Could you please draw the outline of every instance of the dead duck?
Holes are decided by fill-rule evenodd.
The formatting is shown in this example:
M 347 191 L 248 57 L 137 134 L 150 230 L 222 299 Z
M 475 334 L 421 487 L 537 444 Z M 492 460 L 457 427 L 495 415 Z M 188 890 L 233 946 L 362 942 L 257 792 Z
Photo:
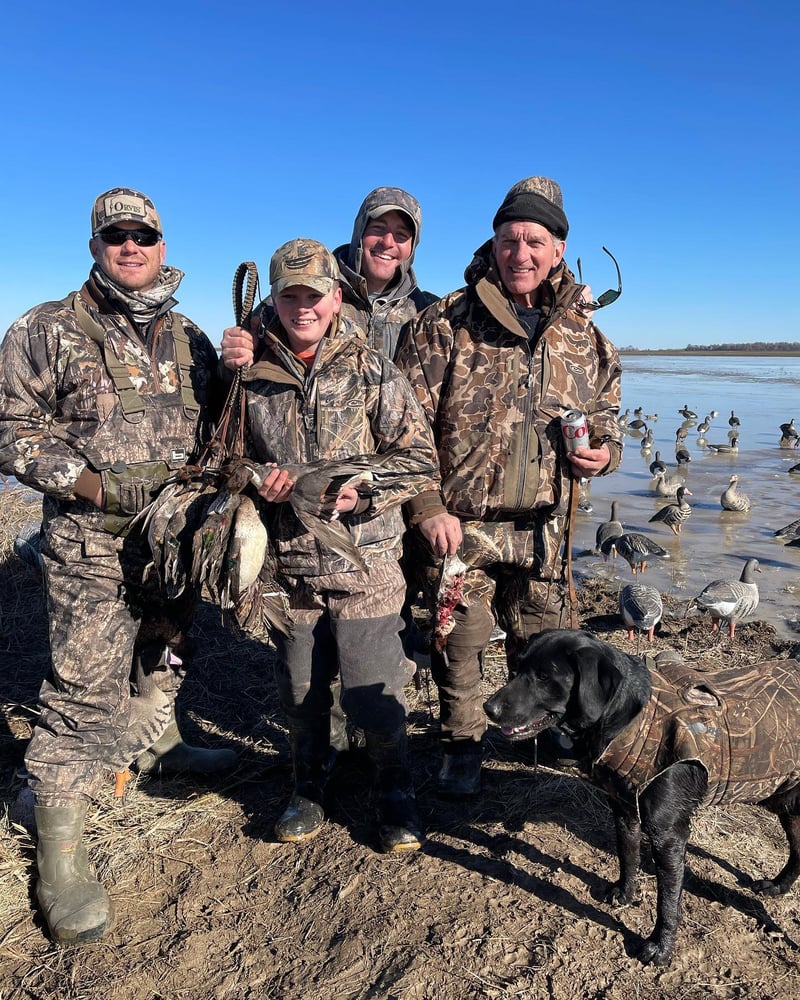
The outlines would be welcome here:
M 661 595 L 655 587 L 641 583 L 628 584 L 621 589 L 619 597 L 619 607 L 621 616 L 628 630 L 628 639 L 633 641 L 635 631 L 647 633 L 648 641 L 652 643 L 656 626 L 661 620 L 663 612 L 663 604 Z
M 649 523 L 657 522 L 664 523 L 676 535 L 680 534 L 683 524 L 693 512 L 691 506 L 685 498 L 693 494 L 684 486 L 679 486 L 676 495 L 676 501 L 663 507 L 649 519 Z
M 723 510 L 738 512 L 746 512 L 750 510 L 751 504 L 750 498 L 745 494 L 740 492 L 738 486 L 739 479 L 738 475 L 733 474 L 730 478 L 728 487 L 722 493 L 720 497 L 720 502 Z
M 729 636 L 733 638 L 737 624 L 756 610 L 759 602 L 759 591 L 752 574 L 760 571 L 758 560 L 752 557 L 746 561 L 739 580 L 718 579 L 711 582 L 689 605 L 688 610 L 696 608 L 710 613 L 712 620 L 712 631 L 719 631 L 721 622 L 727 623 L 729 630 Z

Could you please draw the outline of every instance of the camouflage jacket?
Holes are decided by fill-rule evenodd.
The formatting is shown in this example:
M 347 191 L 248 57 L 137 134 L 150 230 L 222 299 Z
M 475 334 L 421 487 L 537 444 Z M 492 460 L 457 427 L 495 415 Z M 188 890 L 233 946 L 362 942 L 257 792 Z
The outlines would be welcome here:
M 795 659 L 772 660 L 712 674 L 700 673 L 684 665 L 666 664 L 657 668 L 649 661 L 652 684 L 651 698 L 640 713 L 608 746 L 593 765 L 592 777 L 611 794 L 633 804 L 653 779 L 677 761 L 698 761 L 709 776 L 705 803 L 714 805 L 724 801 L 758 802 L 800 784 L 800 666 Z
M 141 413 L 128 419 L 121 416 L 117 389 L 104 359 L 103 348 L 82 330 L 75 312 L 63 301 L 49 301 L 36 306 L 11 325 L 0 349 L 0 470 L 48 496 L 57 506 L 71 512 L 91 514 L 100 523 L 103 517 L 90 502 L 76 498 L 73 489 L 82 471 L 103 461 L 128 463 L 166 461 L 177 444 L 184 450 L 180 465 L 195 458 L 201 439 L 208 434 L 220 393 L 216 352 L 207 337 L 185 317 L 180 318 L 189 341 L 191 364 L 184 377 L 189 379 L 198 410 L 188 413 L 182 403 L 181 381 L 172 334 L 174 313 L 167 307 L 154 323 L 149 349 L 126 318 L 103 295 L 90 279 L 77 294 L 91 319 L 105 331 L 108 356 L 118 360 L 144 405 Z
M 583 289 L 564 266 L 542 286 L 542 318 L 535 336 L 530 340 L 503 290 L 486 243 L 467 272 L 467 286 L 442 298 L 409 324 L 398 348 L 396 364 L 409 378 L 433 428 L 441 466 L 442 496 L 422 495 L 407 506 L 413 524 L 444 510 L 467 519 L 498 520 L 519 518 L 533 511 L 552 516 L 567 513 L 570 474 L 565 455 L 559 417 L 573 407 L 586 413 L 592 436 L 607 435 L 611 459 L 603 474 L 616 470 L 623 452 L 618 421 L 621 367 L 616 349 L 576 304 Z
M 274 319 L 265 332 L 262 351 L 244 376 L 247 410 L 247 453 L 258 462 L 304 462 L 319 459 L 337 459 L 401 449 L 385 469 L 405 471 L 415 475 L 414 483 L 381 491 L 362 512 L 346 515 L 343 520 L 368 565 L 399 557 L 403 523 L 400 505 L 421 490 L 439 487 L 437 459 L 431 433 L 424 415 L 409 384 L 389 360 L 363 343 L 363 334 L 344 319 L 335 322 L 331 332 L 324 338 L 311 371 L 288 349 L 278 320 Z M 304 530 L 288 503 L 264 504 L 280 570 L 291 577 L 345 572 L 354 568 L 348 561 L 319 545 L 314 536 Z
M 397 188 L 381 187 L 374 190 L 364 199 L 355 218 L 350 243 L 341 245 L 334 252 L 342 275 L 343 304 L 342 313 L 358 327 L 366 332 L 367 345 L 389 358 L 394 357 L 401 330 L 410 319 L 438 298 L 435 294 L 419 290 L 412 265 L 421 234 L 422 214 L 418 201 L 407 192 Z M 401 264 L 396 281 L 381 293 L 371 296 L 361 272 L 362 238 L 370 219 L 370 213 L 379 207 L 389 205 L 401 209 L 413 222 L 414 232 L 411 255 Z

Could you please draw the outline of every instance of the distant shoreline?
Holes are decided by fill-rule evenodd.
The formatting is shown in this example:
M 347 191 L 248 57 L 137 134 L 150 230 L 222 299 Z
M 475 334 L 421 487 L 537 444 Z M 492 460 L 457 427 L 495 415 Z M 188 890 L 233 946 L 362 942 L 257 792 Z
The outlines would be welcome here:
M 667 349 L 624 349 L 620 348 L 618 353 L 622 356 L 681 356 L 690 357 L 694 356 L 703 357 L 713 356 L 721 357 L 800 357 L 800 351 L 753 351 L 747 350 L 737 351 Z

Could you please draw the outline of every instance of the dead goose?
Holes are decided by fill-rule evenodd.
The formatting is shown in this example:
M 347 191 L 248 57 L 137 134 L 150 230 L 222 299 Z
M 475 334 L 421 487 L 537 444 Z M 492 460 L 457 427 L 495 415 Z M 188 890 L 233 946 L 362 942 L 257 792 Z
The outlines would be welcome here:
M 739 580 L 718 579 L 711 582 L 689 605 L 687 611 L 696 607 L 711 614 L 712 622 L 712 631 L 718 632 L 722 621 L 728 625 L 730 638 L 734 636 L 736 624 L 755 611 L 759 602 L 758 588 L 753 578 L 754 572 L 760 572 L 758 561 L 752 557 L 746 561 Z
M 661 595 L 655 587 L 640 583 L 626 585 L 621 589 L 619 597 L 619 605 L 621 617 L 628 629 L 628 640 L 633 640 L 635 631 L 646 632 L 649 643 L 653 641 L 655 627 L 660 622 L 663 612 L 663 604 Z
M 692 496 L 691 492 L 683 486 L 679 486 L 676 495 L 676 501 L 663 507 L 649 519 L 649 523 L 657 522 L 664 523 L 676 536 L 681 532 L 683 523 L 692 514 L 692 509 L 685 497 Z
M 738 485 L 739 479 L 738 475 L 734 474 L 730 476 L 729 485 L 722 493 L 720 497 L 720 502 L 723 510 L 739 512 L 746 512 L 750 510 L 751 504 L 750 499 L 746 494 L 739 492 Z

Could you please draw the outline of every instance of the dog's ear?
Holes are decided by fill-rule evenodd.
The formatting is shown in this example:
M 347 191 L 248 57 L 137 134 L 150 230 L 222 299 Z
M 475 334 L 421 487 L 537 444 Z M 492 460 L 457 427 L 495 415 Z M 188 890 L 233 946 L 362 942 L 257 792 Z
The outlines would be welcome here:
M 623 679 L 623 674 L 615 662 L 614 650 L 598 640 L 586 638 L 588 641 L 582 643 L 574 649 L 572 654 L 575 677 L 572 708 L 575 713 L 577 728 L 585 728 L 597 722 Z

